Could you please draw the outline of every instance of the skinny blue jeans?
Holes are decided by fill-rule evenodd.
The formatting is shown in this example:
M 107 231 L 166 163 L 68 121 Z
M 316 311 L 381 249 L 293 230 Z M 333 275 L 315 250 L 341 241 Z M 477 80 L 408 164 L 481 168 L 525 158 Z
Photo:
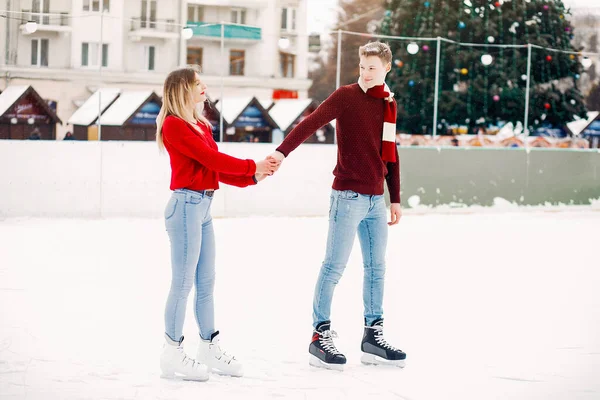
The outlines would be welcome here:
M 385 255 L 388 235 L 387 216 L 387 210 L 383 195 L 363 195 L 350 190 L 340 191 L 333 189 L 330 199 L 329 226 L 325 258 L 322 264 L 316 285 L 313 302 L 313 327 L 317 326 L 320 322 L 329 321 L 332 301 L 334 290 L 344 271 L 350 255 L 357 232 L 358 233 L 364 265 L 363 294 L 364 316 L 367 324 L 371 325 L 376 319 L 383 317 L 383 303 L 385 268 Z
M 199 330 L 201 338 L 208 340 L 215 331 L 214 322 L 214 299 L 213 295 L 215 278 L 215 240 L 212 219 L 210 212 L 212 198 L 201 193 L 185 189 L 178 189 L 173 192 L 165 208 L 165 223 L 170 241 L 171 252 L 172 279 L 165 311 L 165 332 L 174 341 L 181 341 L 188 296 L 194 284 L 196 289 L 195 304 L 195 317 Z

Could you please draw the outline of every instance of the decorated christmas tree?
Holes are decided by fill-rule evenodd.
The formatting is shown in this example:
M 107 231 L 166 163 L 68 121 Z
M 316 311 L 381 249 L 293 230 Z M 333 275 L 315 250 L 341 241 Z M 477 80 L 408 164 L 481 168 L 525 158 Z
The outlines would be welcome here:
M 528 47 L 510 47 L 531 43 L 530 90 L 528 123 L 530 131 L 546 123 L 559 128 L 577 116 L 585 117 L 586 109 L 577 84 L 582 68 L 580 55 L 547 50 L 539 47 L 575 52 L 582 51 L 572 46 L 573 30 L 568 18 L 569 12 L 561 1 L 458 0 L 388 0 L 386 13 L 379 30 L 385 35 L 433 39 L 428 41 L 388 40 L 394 56 L 392 70 L 388 76 L 388 83 L 396 95 L 399 107 L 397 127 L 410 133 L 432 133 L 434 107 L 437 37 L 445 38 L 440 45 L 438 133 L 444 133 L 446 125 L 488 126 L 503 122 L 517 123 L 524 121 L 527 77 Z M 482 44 L 486 46 L 473 46 L 466 43 Z

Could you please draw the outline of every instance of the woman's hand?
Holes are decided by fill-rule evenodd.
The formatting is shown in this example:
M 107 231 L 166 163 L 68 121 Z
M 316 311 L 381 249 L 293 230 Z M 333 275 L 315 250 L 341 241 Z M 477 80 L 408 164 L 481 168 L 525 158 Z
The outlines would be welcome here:
M 272 159 L 266 159 L 256 162 L 256 174 L 267 175 L 271 175 L 278 169 L 280 162 L 276 160 L 271 158 Z
M 257 182 L 259 182 L 265 179 L 269 175 L 263 174 L 257 174 L 259 173 L 255 174 L 255 178 Z

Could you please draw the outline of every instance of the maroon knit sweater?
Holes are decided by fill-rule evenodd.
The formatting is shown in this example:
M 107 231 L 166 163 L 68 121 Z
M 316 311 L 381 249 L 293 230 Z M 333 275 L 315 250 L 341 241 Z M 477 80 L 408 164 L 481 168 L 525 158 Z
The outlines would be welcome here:
M 352 190 L 358 193 L 369 195 L 380 195 L 384 193 L 383 180 L 387 180 L 391 203 L 400 203 L 400 171 L 398 154 L 394 163 L 382 161 L 381 155 L 384 107 L 384 100 L 367 95 L 356 83 L 338 88 L 312 113 L 295 127 L 276 150 L 287 156 L 317 130 L 332 120 L 336 119 L 337 140 L 338 146 L 337 164 L 333 172 L 335 176 L 332 188 L 338 190 Z

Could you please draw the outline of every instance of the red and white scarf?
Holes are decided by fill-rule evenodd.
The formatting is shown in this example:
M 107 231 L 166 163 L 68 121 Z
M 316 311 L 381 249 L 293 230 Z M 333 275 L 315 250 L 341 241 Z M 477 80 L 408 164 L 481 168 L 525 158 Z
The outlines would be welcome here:
M 359 77 L 358 83 L 362 90 L 368 95 L 376 98 L 380 98 L 384 100 L 384 120 L 382 134 L 382 145 L 381 156 L 384 162 L 396 162 L 396 146 L 395 142 L 396 126 L 397 106 L 395 101 L 393 98 L 393 93 L 385 83 L 370 88 L 369 89 Z

